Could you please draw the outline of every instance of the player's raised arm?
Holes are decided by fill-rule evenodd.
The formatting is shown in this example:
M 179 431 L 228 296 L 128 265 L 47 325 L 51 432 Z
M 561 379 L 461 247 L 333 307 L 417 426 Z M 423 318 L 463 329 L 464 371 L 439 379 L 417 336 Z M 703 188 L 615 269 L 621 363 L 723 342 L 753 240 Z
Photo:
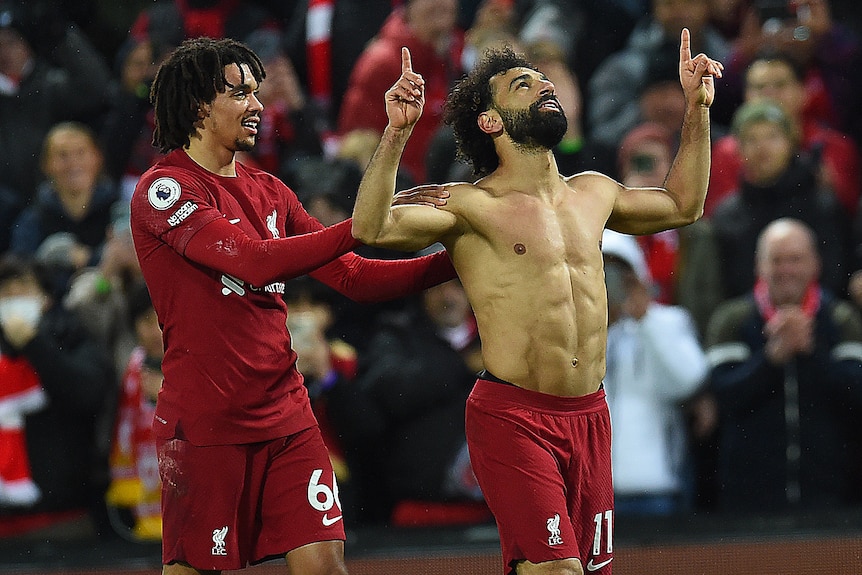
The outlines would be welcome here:
M 709 108 L 715 97 L 714 78 L 722 76 L 723 64 L 701 53 L 692 58 L 689 29 L 682 29 L 680 44 L 679 71 L 680 82 L 685 96 L 686 106 L 680 136 L 679 149 L 666 178 L 664 188 L 649 189 L 629 188 L 620 192 L 608 223 L 609 227 L 623 232 L 639 234 L 650 233 L 689 224 L 702 216 L 709 178 L 711 153 Z
M 448 226 L 453 219 L 452 215 L 429 206 L 414 205 L 392 206 L 397 172 L 402 153 L 415 124 L 420 118 L 424 104 L 424 78 L 413 70 L 409 51 L 406 47 L 402 49 L 402 72 L 400 77 L 385 95 L 385 105 L 389 122 L 382 135 L 380 143 L 367 167 L 360 185 L 353 213 L 352 233 L 355 238 L 367 244 L 409 250 L 424 248 L 438 239 L 441 230 Z

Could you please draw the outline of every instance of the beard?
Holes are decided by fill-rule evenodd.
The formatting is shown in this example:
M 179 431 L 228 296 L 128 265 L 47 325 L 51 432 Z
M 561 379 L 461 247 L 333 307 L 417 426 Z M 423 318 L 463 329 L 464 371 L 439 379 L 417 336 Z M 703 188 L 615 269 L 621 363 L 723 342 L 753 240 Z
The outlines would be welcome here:
M 567 130 L 568 126 L 567 119 L 563 111 L 540 111 L 540 106 L 553 97 L 540 99 L 525 110 L 515 110 L 499 109 L 504 127 L 511 140 L 525 149 L 552 149 L 561 141 Z
M 235 140 L 235 151 L 242 152 L 250 152 L 254 149 L 255 145 L 255 141 L 241 140 Z
M 244 138 L 237 138 L 234 142 L 234 152 L 251 152 L 255 147 L 257 138 L 254 136 Z

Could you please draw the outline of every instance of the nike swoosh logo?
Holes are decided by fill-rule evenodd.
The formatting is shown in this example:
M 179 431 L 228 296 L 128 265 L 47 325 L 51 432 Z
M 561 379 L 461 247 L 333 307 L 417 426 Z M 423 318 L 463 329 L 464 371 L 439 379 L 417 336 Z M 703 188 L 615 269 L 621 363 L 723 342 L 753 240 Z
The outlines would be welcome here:
M 322 521 L 323 525 L 328 527 L 332 525 L 338 521 L 342 519 L 342 515 L 337 516 L 332 518 L 329 518 L 327 514 L 324 514 Z
M 236 224 L 240 222 L 240 218 L 230 219 L 229 222 L 231 224 Z
M 593 559 L 590 559 L 586 566 L 586 570 L 590 572 L 596 571 L 600 569 L 610 563 L 613 559 L 613 556 L 607 560 L 600 563 L 593 563 Z

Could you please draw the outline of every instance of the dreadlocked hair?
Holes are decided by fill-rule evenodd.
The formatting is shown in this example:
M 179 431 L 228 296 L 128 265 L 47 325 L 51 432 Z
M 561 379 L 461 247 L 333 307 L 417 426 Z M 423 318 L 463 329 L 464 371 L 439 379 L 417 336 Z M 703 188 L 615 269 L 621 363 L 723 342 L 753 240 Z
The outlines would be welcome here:
M 481 130 L 477 123 L 478 115 L 494 106 L 490 82 L 493 77 L 503 74 L 511 69 L 520 67 L 539 70 L 523 56 L 517 53 L 510 47 L 505 47 L 486 50 L 482 58 L 472 70 L 458 81 L 448 96 L 444 109 L 444 122 L 452 127 L 456 141 L 458 158 L 469 163 L 476 177 L 483 177 L 494 171 L 499 165 L 499 159 L 495 150 L 492 137 Z
M 247 64 L 256 81 L 260 83 L 266 76 L 262 62 L 256 54 L 244 44 L 229 38 L 219 39 L 201 37 L 186 40 L 173 51 L 157 72 L 150 91 L 150 100 L 155 110 L 155 127 L 152 143 L 163 153 L 188 146 L 191 138 L 195 133 L 200 106 L 213 102 L 217 94 L 225 90 L 227 84 L 224 72 L 225 66 Z

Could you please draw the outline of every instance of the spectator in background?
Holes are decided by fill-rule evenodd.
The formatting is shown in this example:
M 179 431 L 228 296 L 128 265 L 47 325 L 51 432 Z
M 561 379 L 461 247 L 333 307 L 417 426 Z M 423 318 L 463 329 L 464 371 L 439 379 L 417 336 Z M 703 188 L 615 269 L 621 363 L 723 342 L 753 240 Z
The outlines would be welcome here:
M 133 327 L 128 320 L 128 300 L 131 290 L 143 279 L 131 236 L 128 205 L 122 202 L 115 205 L 111 215 L 112 219 L 106 234 L 106 239 L 99 262 L 77 270 L 71 277 L 63 297 L 64 306 L 75 313 L 84 325 L 104 348 L 112 351 L 117 374 L 121 374 L 125 371 L 129 358 L 137 344 Z
M 96 128 L 107 108 L 110 82 L 110 71 L 103 58 L 77 28 L 63 20 L 57 9 L 42 11 L 37 17 L 35 4 L 4 0 L 0 5 L 0 148 L 4 151 L 0 166 L 0 185 L 15 191 L 18 200 L 17 204 L 21 209 L 35 197 L 37 185 L 42 179 L 39 166 L 40 151 L 47 133 L 56 123 L 67 120 L 79 120 Z
M 814 121 L 850 134 L 858 145 L 862 140 L 862 118 L 858 112 L 857 103 L 862 95 L 862 81 L 846 71 L 857 69 L 862 61 L 862 43 L 858 34 L 832 18 L 829 0 L 787 0 L 783 2 L 752 2 L 752 7 L 743 20 L 738 37 L 729 56 L 725 79 L 727 90 L 727 101 L 733 108 L 738 107 L 744 98 L 746 70 L 755 56 L 765 50 L 787 53 L 804 71 L 805 99 L 802 116 L 806 122 Z
M 717 0 L 710 3 L 710 23 L 724 38 L 730 42 L 734 41 L 738 37 L 742 23 L 754 0 Z
M 296 2 L 295 8 L 289 11 L 280 10 L 285 32 L 286 50 L 314 105 L 325 113 L 327 127 L 332 129 L 337 125 L 338 115 L 351 73 L 356 61 L 390 15 L 394 4 L 392 0 L 305 0 Z M 283 8 L 285 3 L 281 0 L 269 0 Z M 325 140 L 335 142 L 334 134 L 329 134 Z
M 291 61 L 284 52 L 282 37 L 278 31 L 260 28 L 248 36 L 244 42 L 261 58 L 267 72 L 267 78 L 260 84 L 259 97 L 265 103 L 256 144 L 253 150 L 241 154 L 240 159 L 248 164 L 275 174 L 285 174 L 294 163 L 308 157 L 316 158 L 323 155 L 321 139 L 325 121 L 322 114 L 306 96 L 297 76 Z
M 359 374 L 351 386 L 333 391 L 329 398 L 330 414 L 345 443 L 351 467 L 357 475 L 363 508 L 361 520 L 371 522 L 388 521 L 396 502 L 407 499 L 434 501 L 482 499 L 470 470 L 464 427 L 465 401 L 481 365 L 476 323 L 462 286 L 457 279 L 423 291 L 420 304 L 410 310 L 381 318 L 360 361 Z
M 813 230 L 797 219 L 782 218 L 769 224 L 758 237 L 756 255 L 756 280 L 747 294 L 721 305 L 711 320 L 706 343 L 712 367 L 710 385 L 719 406 L 719 509 L 736 514 L 798 510 L 837 510 L 860 501 L 858 466 L 859 442 L 858 413 L 862 406 L 862 319 L 856 310 L 818 282 L 822 267 Z
M 730 46 L 722 36 L 709 25 L 709 0 L 652 0 L 652 14 L 639 22 L 631 33 L 625 48 L 608 56 L 596 69 L 589 81 L 587 109 L 588 113 L 588 130 L 595 140 L 615 148 L 619 145 L 624 135 L 640 121 L 640 95 L 649 78 L 649 63 L 652 58 L 663 57 L 664 53 L 677 62 L 678 51 L 677 40 L 683 27 L 687 27 L 691 32 L 692 54 L 703 52 L 720 61 L 724 61 L 730 50 Z M 721 107 L 721 102 L 717 101 L 716 106 Z
M 109 461 L 111 481 L 106 496 L 107 505 L 127 512 L 122 518 L 128 520 L 128 527 L 136 540 L 161 540 L 160 487 L 156 446 L 153 428 L 156 400 L 162 382 L 161 363 L 164 354 L 161 331 L 146 285 L 142 279 L 129 289 L 127 322 L 132 323 L 136 344 L 124 368 L 112 437 Z
M 369 102 L 378 102 L 400 74 L 400 49 L 405 46 L 410 49 L 416 69 L 421 70 L 425 81 L 425 116 L 422 123 L 417 124 L 410 142 L 405 151 L 403 165 L 417 184 L 426 181 L 425 158 L 431 139 L 442 123 L 443 104 L 450 86 L 462 74 L 461 57 L 463 45 L 463 33 L 456 27 L 458 4 L 456 0 L 407 0 L 402 7 L 394 9 L 377 36 L 363 52 L 355 64 L 339 114 L 338 131 L 342 135 L 358 128 L 370 128 L 381 134 L 388 123 L 383 106 L 370 106 Z
M 155 75 L 157 63 L 162 59 L 168 47 L 160 45 L 148 38 L 139 39 L 129 36 L 115 56 L 118 79 L 111 100 L 111 105 L 99 134 L 101 146 L 105 156 L 105 172 L 121 187 L 121 196 L 128 202 L 141 174 L 162 155 L 152 144 L 152 135 L 154 127 L 153 111 L 149 101 L 150 86 Z
M 38 488 L 37 496 L 25 504 L 9 505 L 9 501 L 0 502 L 0 536 L 33 535 L 50 538 L 61 529 L 68 537 L 85 537 L 104 532 L 106 527 L 103 498 L 107 484 L 107 455 L 108 433 L 101 434 L 112 417 L 116 386 L 110 358 L 70 312 L 53 299 L 43 277 L 31 263 L 7 255 L 0 263 L 0 358 L 3 374 L 0 385 L 6 395 L 10 388 L 44 390 L 47 401 L 42 408 L 26 414 L 22 422 L 26 439 L 26 454 L 3 450 L 4 457 L 28 457 L 33 481 Z
M 612 423 L 612 459 L 616 515 L 670 515 L 684 510 L 691 499 L 691 486 L 687 471 L 688 462 L 686 430 L 682 404 L 696 393 L 704 382 L 707 371 L 706 357 L 700 345 L 696 328 L 689 314 L 683 308 L 656 303 L 651 294 L 651 281 L 644 257 L 634 237 L 604 230 L 602 241 L 609 319 L 607 354 L 607 369 L 604 381 Z
M 502 47 L 507 44 L 513 45 L 518 44 L 518 28 L 516 18 L 516 9 L 512 0 L 481 0 L 478 4 L 473 20 L 464 35 L 465 41 L 462 56 L 462 65 L 465 70 L 469 70 L 480 60 L 485 49 L 492 46 Z
M 651 123 L 661 125 L 671 135 L 674 150 L 678 145 L 685 108 L 685 102 L 684 95 L 677 80 L 678 71 L 675 53 L 662 49 L 651 54 L 648 60 L 647 67 L 648 76 L 639 93 L 637 102 L 639 113 L 639 123 Z M 711 133 L 720 132 L 721 128 L 717 127 Z
M 754 249 L 759 235 L 770 221 L 783 217 L 793 217 L 801 220 L 813 229 L 818 239 L 817 250 L 823 263 L 821 283 L 836 294 L 846 293 L 849 276 L 857 267 L 852 257 L 851 223 L 846 210 L 839 203 L 831 189 L 824 187 L 817 177 L 817 170 L 810 157 L 800 152 L 797 133 L 791 119 L 780 106 L 769 101 L 745 103 L 734 116 L 733 133 L 739 143 L 744 165 L 738 190 L 719 204 L 710 219 L 718 247 L 723 297 L 737 297 L 747 293 L 754 282 Z
M 813 157 L 818 173 L 824 184 L 833 190 L 846 212 L 852 216 L 856 215 L 860 196 L 860 161 L 858 147 L 849 135 L 830 127 L 819 120 L 807 116 L 805 112 L 806 102 L 805 72 L 798 63 L 785 53 L 772 51 L 759 53 L 750 64 L 745 74 L 745 102 L 770 100 L 780 105 L 788 115 L 799 138 L 801 149 Z M 731 134 L 718 139 L 713 146 L 713 160 L 705 213 L 708 218 L 720 201 L 737 189 L 743 162 L 737 139 Z
M 236 0 L 157 0 L 145 10 L 141 11 L 130 30 L 130 37 L 138 41 L 149 40 L 160 46 L 177 47 L 184 39 L 200 37 L 244 39 L 254 31 L 265 25 L 277 26 L 272 16 L 259 2 L 251 1 L 240 2 Z
M 702 335 L 711 314 L 722 299 L 720 272 L 717 255 L 717 248 L 711 227 L 708 221 L 702 219 L 682 228 L 669 230 L 650 235 L 637 236 L 636 240 L 643 252 L 652 282 L 653 296 L 657 303 L 682 306 L 690 313 L 697 327 L 698 334 Z M 662 187 L 674 156 L 676 147 L 672 133 L 662 125 L 651 123 L 643 123 L 631 130 L 624 138 L 618 153 L 618 168 L 621 183 L 633 187 Z
M 74 122 L 65 122 L 52 127 L 45 137 L 41 157 L 41 166 L 46 179 L 39 187 L 39 192 L 32 205 L 25 209 L 15 221 L 10 249 L 13 253 L 33 257 L 41 247 L 49 262 L 64 270 L 74 271 L 98 262 L 101 256 L 114 205 L 119 199 L 118 187 L 103 172 L 103 157 L 94 134 L 86 125 Z M 54 245 L 43 245 L 49 238 Z

